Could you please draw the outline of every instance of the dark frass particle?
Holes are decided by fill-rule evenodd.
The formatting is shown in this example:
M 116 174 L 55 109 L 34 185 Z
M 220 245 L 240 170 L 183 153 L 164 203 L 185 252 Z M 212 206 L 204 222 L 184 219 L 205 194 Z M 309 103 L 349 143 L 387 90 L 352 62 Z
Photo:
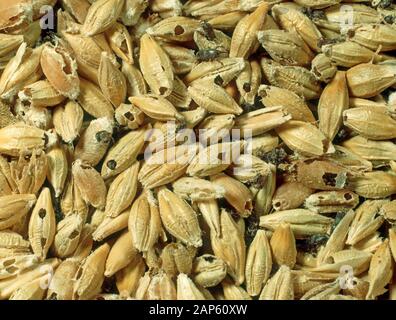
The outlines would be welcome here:
M 223 85 L 224 81 L 220 75 L 219 75 L 215 77 L 214 82 L 216 84 L 220 86 Z
M 96 137 L 97 142 L 102 143 L 109 143 L 111 139 L 111 133 L 110 133 L 106 131 L 100 131 L 95 134 L 95 139 Z
M 251 84 L 249 83 L 244 83 L 243 86 L 243 90 L 246 92 L 250 92 L 251 90 Z
M 115 160 L 111 160 L 106 163 L 107 167 L 111 170 L 115 170 L 115 169 L 117 165 L 116 161 Z
M 316 254 L 319 248 L 325 244 L 328 240 L 329 236 L 327 235 L 314 235 L 306 239 L 300 240 L 296 242 L 298 249 L 302 250 L 309 253 Z
M 287 161 L 288 154 L 286 152 L 283 148 L 276 148 L 266 153 L 259 157 L 263 160 L 263 161 L 271 163 L 275 165 L 278 165 Z

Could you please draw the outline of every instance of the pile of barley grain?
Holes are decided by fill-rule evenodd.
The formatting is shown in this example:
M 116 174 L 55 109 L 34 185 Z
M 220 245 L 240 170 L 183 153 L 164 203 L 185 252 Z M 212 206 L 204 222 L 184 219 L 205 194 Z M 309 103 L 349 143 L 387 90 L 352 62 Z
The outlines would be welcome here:
M 297 0 L 293 2 L 244 0 L 0 0 L 0 299 L 329 299 L 396 299 L 396 277 L 393 270 L 396 248 L 396 158 L 396 5 L 386 0 Z M 232 131 L 239 133 L 238 139 L 226 139 Z

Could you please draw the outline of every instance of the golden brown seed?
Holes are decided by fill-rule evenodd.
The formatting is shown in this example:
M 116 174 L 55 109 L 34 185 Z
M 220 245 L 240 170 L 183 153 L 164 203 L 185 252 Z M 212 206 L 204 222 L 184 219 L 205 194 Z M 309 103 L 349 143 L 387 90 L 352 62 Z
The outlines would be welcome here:
M 93 37 L 89 37 L 85 36 L 80 33 L 73 32 L 74 25 L 73 27 L 67 27 L 69 28 L 65 31 L 61 33 L 65 39 L 70 46 L 74 53 L 78 67 L 78 71 L 79 75 L 92 82 L 98 85 L 98 73 L 97 69 L 99 68 L 101 57 L 101 52 L 104 51 L 112 55 L 113 55 L 112 51 L 105 38 L 103 34 L 100 34 Z
M 285 4 L 278 4 L 273 6 L 271 10 L 273 16 L 275 20 L 284 30 L 291 31 L 296 31 L 300 36 L 308 45 L 311 49 L 317 52 L 320 51 L 319 44 L 319 40 L 323 37 L 311 19 L 303 14 L 300 10 L 300 6 L 293 6 L 293 3 L 287 3 Z
M 242 130 L 242 134 L 246 134 L 255 136 L 256 135 L 262 134 L 282 125 L 293 118 L 289 113 L 280 106 L 265 108 L 250 112 L 240 116 L 236 118 L 235 124 L 234 128 Z
M 79 78 L 77 72 L 77 63 L 66 49 L 59 45 L 54 46 L 46 44 L 42 51 L 40 63 L 44 74 L 53 87 L 65 96 L 73 100 L 77 98 L 80 92 L 79 83 Z
M 257 192 L 255 198 L 255 212 L 257 212 L 259 216 L 270 213 L 271 208 L 272 198 L 274 194 L 276 187 L 276 166 L 269 163 L 269 167 L 271 171 L 267 177 L 265 183 L 260 186 L 262 187 L 257 190 L 256 187 L 251 188 L 252 192 Z
M 308 187 L 301 183 L 292 181 L 290 182 L 286 182 L 279 186 L 276 190 L 272 200 L 272 205 L 274 209 L 278 211 L 283 210 L 295 209 L 299 207 L 304 203 L 305 199 L 309 197 L 314 191 L 314 190 Z
M 60 263 L 55 272 L 51 280 L 48 290 L 47 295 L 47 299 L 54 300 L 71 300 L 73 293 L 73 283 L 70 279 L 74 278 L 76 273 L 78 269 L 78 262 L 71 259 L 67 259 Z
M 0 77 L 0 97 L 8 100 L 15 96 L 24 86 L 35 82 L 39 80 L 43 74 L 40 64 L 40 58 L 44 47 L 40 46 L 34 49 L 28 48 L 26 43 L 22 43 L 18 49 L 15 55 L 7 64 Z
M 326 243 L 324 247 L 321 248 L 318 254 L 317 259 L 317 263 L 320 264 L 327 263 L 331 262 L 331 256 L 335 253 L 342 250 L 344 248 L 349 228 L 354 218 L 355 214 L 354 210 L 349 210 L 335 228 L 332 233 L 330 237 Z
M 84 22 L 83 29 L 83 33 L 88 36 L 92 36 L 100 33 L 106 30 L 112 26 L 120 16 L 125 2 L 125 0 L 99 0 L 94 3 L 89 7 L 86 18 Z
M 105 33 L 107 39 L 112 49 L 116 54 L 119 57 L 128 64 L 133 64 L 134 61 L 133 56 L 133 46 L 132 39 L 126 27 L 119 23 L 114 23 Z
M 206 223 L 210 229 L 215 235 L 220 236 L 221 232 L 220 221 L 219 206 L 217 200 L 213 199 L 214 200 L 198 201 L 196 202 L 199 210 L 203 217 Z
M 341 288 L 340 289 L 340 285 L 339 281 L 335 281 L 333 282 L 320 285 L 310 290 L 304 294 L 301 298 L 301 300 L 328 300 L 331 295 L 335 295 L 339 293 Z
M 171 102 L 160 96 L 150 94 L 142 96 L 129 97 L 129 101 L 138 108 L 142 111 L 148 116 L 154 119 L 161 121 L 167 121 L 176 120 L 183 121 L 184 117 L 178 112 Z
M 1 280 L 7 279 L 11 277 L 17 276 L 29 268 L 36 265 L 39 261 L 35 255 L 26 252 L 26 254 L 22 254 L 10 255 L 9 257 L 5 257 L 0 259 L 0 267 L 1 265 L 0 278 Z
M 308 46 L 295 31 L 289 32 L 282 30 L 265 30 L 257 33 L 258 40 L 271 57 L 271 58 L 280 63 L 287 65 L 308 66 L 314 57 L 314 55 Z
M 146 34 L 140 39 L 140 57 L 139 62 L 143 76 L 154 94 L 164 96 L 164 97 L 169 96 L 172 91 L 173 87 L 174 76 L 171 62 L 167 54 L 155 40 L 150 35 Z
M 84 220 L 86 219 L 88 212 L 88 206 L 82 196 L 80 191 L 75 183 L 73 176 L 72 175 L 66 184 L 64 192 L 60 203 L 63 214 L 66 216 L 70 214 L 77 213 Z
M 248 293 L 252 296 L 256 296 L 260 294 L 262 288 L 265 284 L 269 278 L 272 267 L 272 259 L 271 248 L 268 239 L 264 230 L 258 230 L 253 240 L 248 249 L 247 253 L 245 274 L 246 278 L 246 288 Z
M 180 16 L 182 12 L 182 3 L 178 1 L 169 0 L 167 1 L 158 0 L 154 0 L 150 7 L 154 12 L 158 12 L 162 18 L 166 18 L 174 16 Z
M 261 62 L 263 72 L 266 78 L 271 85 L 290 90 L 303 97 L 308 100 L 316 99 L 320 97 L 321 87 L 319 81 L 316 79 L 314 74 L 304 67 L 296 66 L 285 66 L 268 59 L 262 57 Z
M 342 212 L 351 209 L 352 209 L 358 205 L 359 201 L 358 195 L 350 191 L 341 190 L 339 191 L 324 191 L 315 193 L 306 198 L 305 203 L 305 207 L 313 211 L 320 213 Z
M 235 208 L 238 213 L 243 217 L 248 217 L 251 213 L 253 209 L 252 200 L 252 196 L 248 188 L 243 184 L 237 180 L 228 176 L 224 174 L 218 174 L 220 175 L 212 176 L 211 180 L 213 184 L 223 188 L 225 192 L 224 197 L 231 206 Z
M 385 172 L 381 171 L 376 171 L 374 172 L 368 172 L 359 177 L 355 177 L 350 179 L 350 188 L 354 191 L 359 195 L 364 197 L 377 199 L 387 197 L 395 193 L 396 191 L 396 176 L 392 173 Z
M 180 46 L 178 46 L 172 43 L 163 42 L 161 45 L 162 49 L 165 51 L 172 63 L 173 69 L 175 74 L 180 75 L 185 74 L 191 71 L 195 64 L 197 60 L 193 50 Z
M 102 177 L 100 175 L 94 168 L 88 165 L 83 164 L 80 160 L 76 160 L 73 164 L 72 168 L 72 172 L 74 180 L 76 186 L 79 190 L 83 199 L 88 203 L 97 208 L 104 208 L 106 200 L 107 189 Z
M 18 94 L 21 101 L 26 101 L 30 103 L 34 107 L 50 107 L 55 106 L 59 104 L 65 100 L 65 96 L 61 94 L 46 80 L 41 80 L 34 83 L 24 87 Z
M 72 259 L 79 262 L 79 263 L 83 261 L 90 253 L 93 247 L 92 230 L 91 226 L 87 224 L 86 223 L 82 230 L 77 248 L 74 253 L 72 257 Z
M 293 120 L 299 120 L 313 123 L 316 121 L 311 111 L 305 101 L 300 96 L 293 92 L 289 90 L 273 86 L 265 85 L 260 85 L 258 93 L 264 106 L 268 108 L 272 107 L 281 106 L 291 115 Z
M 343 142 L 342 145 L 349 150 L 354 153 L 361 157 L 370 161 L 383 163 L 387 163 L 395 158 L 396 146 L 393 142 L 389 141 L 380 141 L 370 140 L 364 137 L 357 135 Z
M 276 129 L 276 131 L 280 137 L 285 143 L 291 149 L 304 155 L 311 156 L 318 156 L 322 155 L 326 153 L 331 153 L 335 151 L 333 146 L 319 129 L 315 126 L 306 122 L 293 120 L 290 120 Z
M 375 55 L 373 51 L 357 43 L 350 41 L 346 41 L 340 43 L 330 44 L 322 46 L 322 50 L 325 55 L 329 57 L 332 62 L 336 65 L 344 67 L 352 67 L 361 63 L 366 63 L 370 62 L 373 57 L 374 61 L 382 59 L 379 56 Z
M 293 268 L 296 262 L 296 258 L 297 254 L 296 245 L 294 236 L 289 224 L 285 223 L 282 223 L 275 229 L 270 242 L 273 258 L 275 263 L 279 265 L 285 265 L 289 267 L 289 268 Z
M 167 40 L 180 42 L 184 42 L 193 40 L 193 32 L 197 29 L 199 25 L 199 21 L 191 18 L 179 16 L 164 18 L 163 20 L 151 27 L 146 30 L 149 35 Z
M 126 228 L 128 224 L 129 211 L 127 210 L 122 213 L 116 217 L 114 218 L 109 217 L 105 217 L 104 211 L 103 214 L 104 218 L 96 228 L 92 235 L 94 240 L 97 241 L 101 241 L 111 235 Z
M 114 65 L 110 59 L 110 55 L 105 52 L 101 53 L 101 59 L 98 71 L 98 81 L 102 92 L 108 101 L 110 101 L 116 109 L 121 103 L 124 103 L 126 98 L 127 92 L 127 86 L 125 77 L 121 71 Z
M 211 233 L 211 244 L 213 251 L 217 257 L 223 260 L 227 265 L 227 272 L 233 279 L 238 286 L 244 282 L 245 274 L 246 252 L 244 237 L 236 223 L 228 212 L 224 208 L 221 212 L 220 219 L 221 235 L 216 235 L 215 233 Z
M 93 83 L 80 77 L 80 93 L 77 99 L 77 101 L 82 108 L 91 115 L 96 118 L 106 117 L 113 120 L 114 110 L 112 105 L 106 98 L 99 88 Z
M 295 163 L 297 177 L 297 181 L 312 189 L 327 190 L 336 190 L 345 188 L 347 184 L 347 180 L 349 172 L 348 169 L 343 166 L 333 162 L 324 160 L 314 160 L 312 161 L 309 160 L 305 161 L 300 161 Z
M 31 154 L 33 150 L 38 149 L 42 150 L 46 148 L 50 147 L 55 144 L 56 140 L 56 136 L 53 132 L 45 131 L 36 127 L 26 125 L 22 123 L 17 123 L 0 129 L 0 152 L 7 155 L 14 156 L 19 156 L 20 153 Z
M 378 214 L 381 208 L 387 201 L 385 200 L 366 200 L 356 209 L 356 213 L 349 230 L 347 239 L 346 244 L 354 245 L 355 244 L 374 233 L 382 224 L 384 222 L 384 218 Z
M 190 95 L 187 90 L 186 86 L 182 80 L 176 76 L 175 77 L 173 86 L 173 90 L 171 93 L 167 98 L 168 102 L 169 101 L 176 107 L 184 109 L 188 109 L 192 100 Z
M 382 107 L 370 108 L 372 107 L 361 107 L 359 108 L 354 108 L 344 111 L 343 116 L 343 120 L 345 125 L 355 131 L 359 134 L 369 139 L 376 140 L 380 140 L 393 139 L 396 135 L 395 127 L 396 121 L 391 116 L 388 112 L 386 108 Z
M 331 82 L 326 86 L 321 95 L 318 105 L 319 128 L 331 142 L 342 125 L 342 119 L 343 111 L 347 109 L 349 104 L 349 97 L 345 74 L 343 71 L 338 71 Z
M 38 198 L 35 206 L 32 212 L 29 222 L 29 240 L 31 244 L 33 251 L 37 257 L 41 260 L 45 259 L 48 251 L 53 242 L 56 230 L 56 223 L 54 210 L 51 198 L 50 190 L 48 188 L 44 188 L 41 192 Z
M 202 149 L 192 160 L 189 165 L 187 169 L 187 174 L 191 176 L 203 177 L 213 175 L 221 172 L 230 166 L 232 161 L 236 160 L 239 155 L 241 150 L 246 144 L 242 141 L 235 141 L 233 142 L 225 142 L 217 144 L 213 144 L 207 147 Z
M 150 157 L 147 160 L 143 165 L 139 173 L 138 177 L 144 188 L 149 189 L 161 186 L 174 181 L 186 173 L 187 168 L 199 149 L 197 144 L 187 145 L 184 144 L 179 146 L 167 148 L 155 153 Z
M 131 208 L 128 223 L 128 228 L 132 235 L 132 240 L 135 247 L 140 251 L 147 251 L 153 247 L 159 238 L 161 231 L 161 223 L 158 205 L 151 191 L 147 190 L 140 195 L 134 202 Z
M 183 177 L 173 182 L 172 186 L 175 193 L 188 200 L 189 199 L 193 201 L 199 202 L 211 200 L 223 197 L 225 192 L 224 188 L 213 183 L 207 180 L 194 177 Z
M 278 211 L 278 212 L 263 216 L 260 217 L 260 226 L 273 230 L 283 223 L 289 223 L 294 235 L 297 239 L 306 236 L 316 234 L 326 234 L 329 230 L 331 224 L 334 219 L 326 217 L 305 209 L 291 209 L 293 210 Z
M 234 30 L 231 43 L 230 52 L 230 58 L 239 57 L 246 58 L 258 48 L 257 32 L 262 30 L 269 7 L 268 3 L 264 2 L 251 14 L 246 16 L 239 21 Z
M 121 70 L 124 75 L 126 79 L 127 91 L 128 96 L 134 96 L 143 95 L 147 93 L 147 86 L 144 79 L 142 74 L 139 69 L 123 61 Z
M 116 278 L 116 285 L 121 297 L 127 298 L 134 296 L 140 279 L 144 275 L 145 267 L 146 267 L 143 259 L 140 255 L 136 255 L 134 259 L 128 266 L 117 272 L 115 276 Z
M 232 30 L 237 24 L 246 14 L 246 12 L 238 11 L 234 11 L 232 12 L 227 12 L 223 14 L 220 13 L 209 20 L 208 21 L 212 26 L 213 28 L 227 31 L 228 30 Z M 267 15 L 266 21 L 268 20 L 268 16 Z
M 112 139 L 113 127 L 112 122 L 107 118 L 100 118 L 91 121 L 88 127 L 81 135 L 77 145 L 74 152 L 74 158 L 79 159 L 83 162 L 90 165 L 95 166 L 99 163 L 102 158 L 107 151 L 107 149 Z
M 201 232 L 198 222 L 197 215 L 187 202 L 172 192 L 165 188 L 159 191 L 158 196 L 160 214 L 162 222 L 167 231 L 183 242 L 194 247 L 199 247 L 202 245 Z
M 135 162 L 138 155 L 141 151 L 145 142 L 146 128 L 141 128 L 141 129 L 130 132 L 117 141 L 117 143 L 110 149 L 105 158 L 103 164 L 101 171 L 101 174 L 104 179 L 107 179 L 118 174 L 131 166 Z
M 369 289 L 367 293 L 366 299 L 375 299 L 379 295 L 380 295 L 387 291 L 384 287 L 389 283 L 392 277 L 393 271 L 393 265 L 392 258 L 389 246 L 389 241 L 387 238 L 382 244 L 375 252 L 372 258 L 370 263 L 370 267 L 368 272 L 369 280 Z
M 67 216 L 57 224 L 57 228 L 52 248 L 52 250 L 58 258 L 64 258 L 72 255 L 75 251 L 79 243 L 80 238 L 84 223 L 84 221 L 79 215 L 75 214 L 73 215 L 69 215 Z
M 351 169 L 351 170 L 355 170 L 358 172 L 362 172 L 371 171 L 373 167 L 371 162 L 368 161 L 364 159 L 360 156 L 352 152 L 346 148 L 345 147 L 334 145 L 335 149 L 336 149 L 335 153 L 331 154 L 329 158 L 341 165 L 343 165 Z
M 241 114 L 243 110 L 242 110 L 231 96 L 227 92 L 227 91 L 217 84 L 202 80 L 203 81 L 195 81 L 192 85 L 188 87 L 188 91 L 194 101 L 201 107 L 212 113 L 219 114 Z
M 208 116 L 198 125 L 199 133 L 201 141 L 208 144 L 212 142 L 218 142 L 222 140 L 222 139 L 226 139 L 229 134 L 235 123 L 235 116 L 231 114 L 224 115 L 214 115 Z
M 75 17 L 78 23 L 82 23 L 84 22 L 90 6 L 88 0 L 82 0 L 84 1 L 76 0 L 64 0 L 62 3 L 63 8 L 68 12 L 74 17 Z
M 130 129 L 136 129 L 143 124 L 145 117 L 144 113 L 139 109 L 133 105 L 131 104 L 121 104 L 115 111 L 115 118 L 118 124 L 118 125 L 129 128 Z
M 54 128 L 58 135 L 60 135 L 63 141 L 67 143 L 71 143 L 79 136 L 83 121 L 83 111 L 78 103 L 73 101 L 69 101 L 63 106 L 59 106 L 54 110 L 53 117 Z
M 123 211 L 127 209 L 132 203 L 135 197 L 137 191 L 138 173 L 140 166 L 139 162 L 135 162 L 132 166 L 117 176 L 110 185 L 108 190 L 106 202 L 105 211 L 105 215 L 113 218 L 119 215 Z
M 50 281 L 51 275 L 46 275 L 42 277 L 26 283 L 14 291 L 10 297 L 9 300 L 41 300 L 44 298 L 46 289 L 43 285 L 43 283 Z
M 133 261 L 138 252 L 136 248 L 133 245 L 131 233 L 129 231 L 125 231 L 124 233 L 119 236 L 110 250 L 106 261 L 106 265 L 104 273 L 105 277 L 110 277 L 120 270 L 127 266 L 131 262 Z
M 236 286 L 230 279 L 227 278 L 222 281 L 221 286 L 222 284 L 224 296 L 226 300 L 252 300 L 252 299 L 248 293 L 240 286 Z
M 262 78 L 261 68 L 259 63 L 255 59 L 247 63 L 243 71 L 239 75 L 236 80 L 236 84 L 239 92 L 245 102 L 250 104 L 254 104 L 254 100 L 260 86 Z
M 203 293 L 194 283 L 187 275 L 181 273 L 181 274 L 178 275 L 177 280 L 177 300 L 206 300 L 204 295 Z
M 322 81 L 327 83 L 331 81 L 336 73 L 337 72 L 337 68 L 332 62 L 329 57 L 323 54 L 319 54 L 312 60 L 311 67 L 311 71 L 319 81 Z
M 374 51 L 376 51 L 380 46 L 380 51 L 390 51 L 395 50 L 396 46 L 395 43 L 396 35 L 396 31 L 390 25 L 386 24 L 365 24 L 360 26 L 355 30 L 351 39 L 353 41 Z
M 64 188 L 68 173 L 69 166 L 65 151 L 62 147 L 58 145 L 50 149 L 47 153 L 48 168 L 47 173 L 47 178 L 50 183 L 54 189 L 56 198 L 60 196 Z
M 226 276 L 227 272 L 227 268 L 225 262 L 215 256 L 207 254 L 197 257 L 194 261 L 192 268 L 193 279 L 195 283 L 204 287 L 213 287 L 219 284 Z
M 174 277 L 181 273 L 190 274 L 192 269 L 192 264 L 194 257 L 189 251 L 187 246 L 186 247 L 180 243 L 170 243 L 165 247 L 161 253 L 160 257 L 161 261 L 161 267 L 169 276 Z
M 7 179 L 12 179 L 11 185 L 15 184 L 18 191 L 18 193 L 24 194 L 29 193 L 37 193 L 43 184 L 48 170 L 48 161 L 47 157 L 42 150 L 37 150 L 32 153 L 30 159 L 22 154 L 19 156 L 18 160 L 14 160 L 9 163 L 9 171 L 10 175 Z
M 0 57 L 2 57 L 6 56 L 11 53 L 15 53 L 16 51 L 23 42 L 25 38 L 21 35 L 1 34 L 0 37 L 0 42 L 1 46 L 0 53 Z
M 260 295 L 259 300 L 293 300 L 294 298 L 293 280 L 293 276 L 289 267 L 282 265 L 274 275 L 272 276 L 264 287 Z
M 110 250 L 110 244 L 104 243 L 87 257 L 77 271 L 73 291 L 73 300 L 86 300 L 91 298 L 100 292 L 103 282 L 105 278 L 104 275 L 106 260 Z
M 47 286 L 51 276 L 52 271 L 56 269 L 61 260 L 55 259 L 48 259 L 44 262 L 40 263 L 20 274 L 17 278 L 13 277 L 9 279 L 4 280 L 0 282 L 0 298 L 4 300 L 9 298 L 14 291 L 30 282 L 41 277 L 45 277 L 42 282 L 43 286 Z
M 191 85 L 195 81 L 206 80 L 209 82 L 213 82 L 224 87 L 241 72 L 244 68 L 246 63 L 243 58 L 224 58 L 214 61 L 202 62 L 193 67 L 191 71 L 188 73 L 184 79 L 184 83 Z

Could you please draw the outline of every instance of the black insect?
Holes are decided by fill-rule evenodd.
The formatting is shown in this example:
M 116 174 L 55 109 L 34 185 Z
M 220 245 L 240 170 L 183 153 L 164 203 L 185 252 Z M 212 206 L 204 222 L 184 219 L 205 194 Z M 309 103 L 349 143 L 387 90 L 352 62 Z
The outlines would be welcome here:
M 215 33 L 213 28 L 211 24 L 205 21 L 204 20 L 201 24 L 201 29 L 202 27 L 203 34 L 207 40 L 212 41 L 215 39 Z
M 216 49 L 202 49 L 204 50 L 200 50 L 196 53 L 196 57 L 198 61 L 209 61 L 214 60 L 218 58 L 222 52 Z

